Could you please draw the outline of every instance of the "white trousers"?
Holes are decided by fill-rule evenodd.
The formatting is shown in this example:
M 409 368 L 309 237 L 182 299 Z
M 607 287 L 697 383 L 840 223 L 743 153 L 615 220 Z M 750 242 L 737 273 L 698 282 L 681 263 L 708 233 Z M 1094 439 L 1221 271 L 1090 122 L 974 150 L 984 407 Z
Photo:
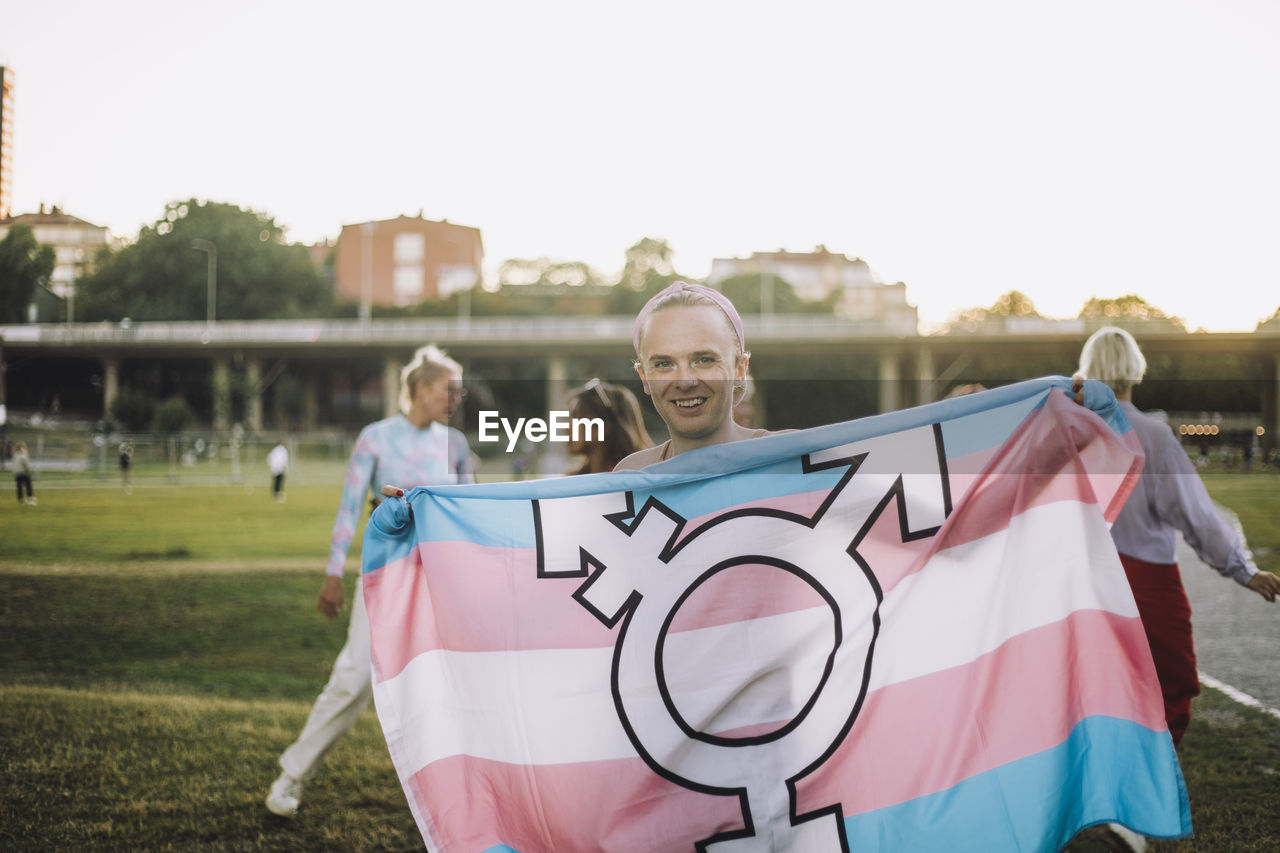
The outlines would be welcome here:
M 372 697 L 371 647 L 369 623 L 362 592 L 362 582 L 358 582 L 351 608 L 347 641 L 336 659 L 330 679 L 314 704 L 308 719 L 299 737 L 280 757 L 279 762 L 284 771 L 305 782 L 314 775 L 326 755 L 338 740 L 354 723 Z

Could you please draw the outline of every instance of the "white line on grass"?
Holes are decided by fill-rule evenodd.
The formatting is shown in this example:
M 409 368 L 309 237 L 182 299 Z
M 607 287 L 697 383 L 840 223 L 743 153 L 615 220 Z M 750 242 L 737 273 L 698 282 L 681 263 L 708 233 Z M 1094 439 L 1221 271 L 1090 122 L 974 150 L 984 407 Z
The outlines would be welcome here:
M 1231 686 L 1217 680 L 1202 671 L 1198 671 L 1198 677 L 1200 682 L 1223 693 L 1240 704 L 1257 709 L 1280 720 L 1280 710 L 1267 706 L 1255 698 Z

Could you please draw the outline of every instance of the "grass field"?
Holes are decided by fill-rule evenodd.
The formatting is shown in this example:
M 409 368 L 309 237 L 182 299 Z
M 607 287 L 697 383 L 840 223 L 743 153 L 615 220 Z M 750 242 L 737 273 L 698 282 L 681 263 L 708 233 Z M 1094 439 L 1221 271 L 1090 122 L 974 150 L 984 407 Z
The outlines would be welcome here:
M 5 527 L 0 542 L 0 563 L 66 566 L 129 562 L 145 566 L 148 562 L 182 560 L 221 563 L 279 561 L 292 565 L 307 563 L 321 571 L 328 555 L 328 541 L 336 511 L 339 486 L 330 485 L 290 485 L 285 503 L 275 503 L 267 486 L 218 486 L 139 483 L 127 497 L 117 488 L 72 488 L 45 481 L 36 485 L 37 507 L 19 506 L 10 494 L 0 504 L 0 521 Z M 358 566 L 358 540 L 348 565 Z
M 345 621 L 326 622 L 313 611 L 337 497 L 336 484 L 294 485 L 285 504 L 276 504 L 263 487 L 140 484 L 129 497 L 112 488 L 81 488 L 49 479 L 37 484 L 40 503 L 36 508 L 0 500 L 0 850 L 228 850 L 261 851 L 416 850 L 422 847 L 371 710 L 339 744 L 306 795 L 302 814 L 292 823 L 268 815 L 261 803 L 281 750 L 295 737 L 344 639 Z M 1193 841 L 1152 844 L 1159 853 L 1280 851 L 1280 722 L 1206 689 L 1181 750 L 1198 835 Z M 1206 478 L 1215 496 L 1238 511 L 1261 563 L 1280 569 L 1280 476 L 1216 474 Z M 1071 846 L 1073 853 L 1102 851 L 1101 841 L 1087 834 Z

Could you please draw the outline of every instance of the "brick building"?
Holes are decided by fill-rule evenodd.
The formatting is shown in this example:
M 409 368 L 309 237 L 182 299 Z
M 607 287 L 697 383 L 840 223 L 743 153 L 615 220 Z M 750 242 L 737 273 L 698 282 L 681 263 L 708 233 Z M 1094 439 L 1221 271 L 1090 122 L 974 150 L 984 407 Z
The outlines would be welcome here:
M 334 271 L 336 296 L 340 300 L 362 302 L 367 294 L 370 304 L 385 306 L 405 306 L 445 297 L 456 291 L 469 289 L 480 283 L 483 249 L 479 228 L 403 215 L 394 219 L 347 225 L 342 228 L 335 249 Z

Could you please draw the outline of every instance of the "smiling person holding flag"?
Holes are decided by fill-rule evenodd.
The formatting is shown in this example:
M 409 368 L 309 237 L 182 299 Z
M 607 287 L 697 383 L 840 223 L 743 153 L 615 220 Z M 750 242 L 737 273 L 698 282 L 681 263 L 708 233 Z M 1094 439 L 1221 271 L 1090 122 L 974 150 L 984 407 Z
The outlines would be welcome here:
M 625 458 L 611 474 L 475 486 L 398 489 L 367 526 L 363 586 L 372 630 L 374 693 L 394 764 L 430 851 L 511 850 L 520 853 L 655 850 L 745 850 L 796 853 L 861 850 L 1059 850 L 1082 827 L 1113 820 L 1164 838 L 1189 834 L 1189 808 L 1140 621 L 1107 529 L 1139 472 L 1126 421 L 1105 385 L 1047 378 L 869 419 L 774 435 L 733 422 L 734 387 L 748 375 L 741 321 L 729 301 L 696 285 L 678 284 L 654 297 L 637 318 L 633 341 L 645 390 L 671 432 L 669 441 Z

